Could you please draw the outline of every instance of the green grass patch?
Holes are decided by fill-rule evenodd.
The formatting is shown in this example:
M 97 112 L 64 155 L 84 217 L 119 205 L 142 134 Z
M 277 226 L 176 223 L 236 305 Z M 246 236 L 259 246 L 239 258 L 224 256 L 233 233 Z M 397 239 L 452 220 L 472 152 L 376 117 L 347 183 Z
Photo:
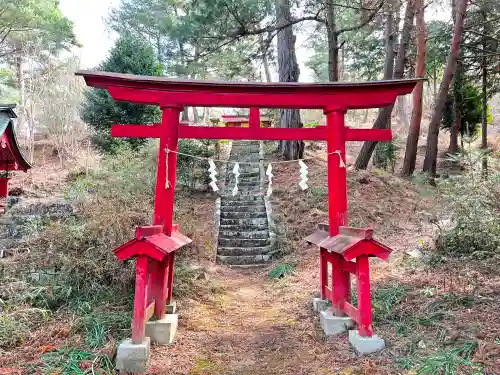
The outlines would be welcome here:
M 291 265 L 287 264 L 282 264 L 277 266 L 269 272 L 268 277 L 271 279 L 278 279 L 283 278 L 287 276 L 293 275 L 295 271 L 295 267 Z
M 8 349 L 16 346 L 20 344 L 23 340 L 28 331 L 28 328 L 25 324 L 18 320 L 13 316 L 4 312 L 0 316 L 0 348 L 4 349 Z
M 389 320 L 395 309 L 405 298 L 407 293 L 411 288 L 410 286 L 401 284 L 393 284 L 386 287 L 377 287 L 374 291 L 372 301 L 374 320 L 379 321 L 385 320 Z
M 467 342 L 460 346 L 441 350 L 425 358 L 422 362 L 417 371 L 417 375 L 446 375 L 469 374 L 481 374 L 480 369 L 470 359 L 472 354 L 477 348 L 477 343 L 471 342 Z
M 118 340 L 129 336 L 132 321 L 131 312 L 123 311 L 116 312 L 95 312 L 84 316 L 78 320 L 76 327 L 77 332 L 85 332 L 85 343 L 88 348 L 95 349 L 104 346 L 108 340 L 110 336 Z
M 31 375 L 40 373 L 47 374 L 70 375 L 84 375 L 88 374 L 101 375 L 109 375 L 115 373 L 113 364 L 107 356 L 99 355 L 86 351 L 74 348 L 61 348 L 61 349 L 47 353 L 41 356 L 42 365 L 32 369 Z

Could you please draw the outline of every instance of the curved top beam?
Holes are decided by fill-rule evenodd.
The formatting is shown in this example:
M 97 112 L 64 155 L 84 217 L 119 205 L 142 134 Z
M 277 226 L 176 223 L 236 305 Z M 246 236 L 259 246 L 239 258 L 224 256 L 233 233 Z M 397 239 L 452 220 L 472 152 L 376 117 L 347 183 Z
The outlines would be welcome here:
M 178 80 L 164 77 L 135 75 L 97 71 L 78 71 L 76 75 L 83 76 L 88 86 L 109 90 L 114 99 L 123 101 L 164 106 L 199 106 L 285 108 L 351 109 L 374 108 L 386 106 L 394 102 L 397 96 L 411 93 L 416 84 L 421 79 L 414 79 L 362 82 L 298 83 L 293 82 L 279 83 Z

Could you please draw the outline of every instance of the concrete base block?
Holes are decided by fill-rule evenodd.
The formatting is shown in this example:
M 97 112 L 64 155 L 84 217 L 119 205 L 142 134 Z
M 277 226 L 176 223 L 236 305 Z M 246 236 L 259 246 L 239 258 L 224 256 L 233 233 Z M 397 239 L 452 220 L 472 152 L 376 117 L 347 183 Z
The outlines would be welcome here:
M 329 302 L 328 300 L 324 300 L 320 298 L 313 298 L 312 301 L 314 311 L 319 312 L 326 310 L 329 306 Z
M 172 344 L 174 339 L 178 323 L 178 314 L 167 314 L 164 319 L 159 320 L 155 321 L 150 321 L 146 323 L 146 329 L 145 333 L 149 338 L 150 336 L 151 342 L 163 345 L 168 345 Z
M 175 301 L 167 305 L 166 306 L 166 313 L 169 314 L 175 314 L 176 312 L 176 303 Z
M 365 355 L 377 352 L 385 349 L 385 341 L 381 338 L 374 334 L 372 337 L 361 337 L 358 330 L 349 330 L 349 340 L 351 344 L 360 355 Z
M 146 372 L 149 366 L 150 352 L 150 338 L 146 336 L 141 344 L 133 344 L 130 339 L 125 340 L 120 343 L 117 350 L 116 359 L 116 369 L 123 373 L 142 373 Z
M 341 317 L 335 316 L 331 310 L 320 311 L 320 324 L 326 336 L 330 336 L 338 334 L 346 331 L 354 326 L 353 321 L 348 317 Z

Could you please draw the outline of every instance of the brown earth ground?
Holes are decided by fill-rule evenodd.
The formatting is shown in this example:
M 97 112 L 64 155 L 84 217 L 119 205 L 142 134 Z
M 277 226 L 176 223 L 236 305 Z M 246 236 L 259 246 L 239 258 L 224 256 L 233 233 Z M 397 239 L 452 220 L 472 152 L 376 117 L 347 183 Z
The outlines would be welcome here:
M 327 199 L 324 153 L 322 147 L 312 147 L 313 151 L 320 159 L 308 161 L 310 175 L 309 190 L 304 193 L 298 186 L 298 167 L 293 164 L 275 165 L 274 172 L 273 209 L 276 215 L 283 257 L 267 268 L 240 270 L 213 264 L 213 221 L 214 199 L 212 194 L 186 195 L 178 202 L 178 221 L 195 243 L 185 255 L 206 268 L 199 276 L 200 291 L 178 300 L 179 326 L 174 345 L 167 347 L 153 346 L 149 374 L 209 375 L 254 374 L 284 375 L 289 374 L 414 374 L 414 370 L 405 370 L 401 364 L 403 360 L 416 361 L 436 352 L 435 349 L 472 341 L 479 343 L 472 359 L 490 374 L 500 373 L 500 278 L 497 264 L 453 262 L 431 269 L 420 259 L 411 258 L 405 252 L 415 249 L 420 240 L 431 243 L 436 229 L 428 221 L 440 208 L 441 200 L 430 187 L 380 171 L 360 172 L 349 170 L 348 174 L 350 225 L 357 226 L 375 224 L 375 237 L 395 250 L 388 263 L 372 261 L 373 290 L 401 287 L 404 291 L 389 315 L 374 322 L 376 333 L 386 340 L 388 348 L 381 353 L 367 357 L 358 357 L 349 345 L 346 334 L 328 338 L 322 333 L 317 316 L 311 309 L 311 298 L 318 292 L 318 250 L 304 243 L 303 238 L 315 230 L 316 224 L 327 220 Z M 67 321 L 50 322 L 42 329 L 31 334 L 24 344 L 0 357 L 0 368 L 12 371 L 0 373 L 23 373 L 14 370 L 20 362 L 37 364 L 41 353 L 56 347 L 81 344 L 83 339 L 70 333 L 72 322 L 69 317 Z M 42 195 L 47 191 L 61 191 L 65 176 L 54 159 L 39 170 L 17 181 L 29 195 Z M 278 280 L 269 279 L 268 272 L 281 263 L 295 266 L 295 274 Z M 424 319 L 435 313 L 443 314 L 433 320 L 424 325 Z M 112 342 L 107 345 L 110 353 L 117 343 Z M 356 154 L 356 147 L 348 149 L 351 156 Z M 467 306 L 459 301 L 472 300 Z

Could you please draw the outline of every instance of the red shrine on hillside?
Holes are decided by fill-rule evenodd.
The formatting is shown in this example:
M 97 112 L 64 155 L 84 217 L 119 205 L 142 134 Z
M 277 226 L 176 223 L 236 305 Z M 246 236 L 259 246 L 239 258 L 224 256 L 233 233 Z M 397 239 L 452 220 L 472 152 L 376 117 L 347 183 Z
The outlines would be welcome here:
M 154 309 L 157 319 L 162 319 L 172 286 L 175 251 L 189 241 L 172 225 L 176 176 L 178 138 L 205 139 L 259 140 L 311 140 L 327 142 L 327 174 L 329 223 L 306 240 L 320 246 L 319 267 L 321 296 L 331 302 L 328 319 L 343 319 L 346 314 L 360 326 L 351 343 L 358 349 L 363 346 L 363 339 L 370 343 L 372 332 L 368 256 L 377 256 L 386 260 L 391 250 L 373 239 L 373 230 L 348 228 L 347 184 L 345 162 L 347 141 L 390 141 L 392 137 L 391 129 L 354 129 L 345 124 L 345 115 L 348 110 L 385 107 L 395 102 L 397 96 L 411 93 L 418 80 L 414 79 L 356 83 L 272 83 L 177 80 L 161 77 L 153 77 L 103 72 L 81 71 L 76 74 L 84 77 L 88 86 L 107 90 L 115 100 L 159 106 L 163 113 L 162 122 L 151 125 L 139 124 L 114 124 L 110 133 L 116 137 L 159 138 L 157 174 L 153 229 L 144 230 L 140 236 L 115 251 L 119 257 L 122 250 L 128 253 L 122 257 L 137 256 L 137 268 L 132 345 L 144 343 L 144 326 L 149 315 L 145 310 Z M 227 127 L 189 126 L 179 122 L 180 114 L 186 106 L 225 107 L 250 108 L 248 127 L 231 126 Z M 260 108 L 272 108 L 321 109 L 326 116 L 326 125 L 312 128 L 266 128 L 261 126 Z M 354 274 L 358 280 L 359 305 L 356 309 L 350 302 L 350 274 Z M 126 357 L 130 342 L 118 349 L 118 356 Z M 150 307 L 149 289 L 157 297 L 154 302 L 162 307 Z M 155 237 L 161 234 L 166 247 L 158 246 Z M 328 267 L 332 267 L 332 287 L 328 286 Z M 169 253 L 167 263 L 161 255 Z
M 26 172 L 32 167 L 25 158 L 19 147 L 14 129 L 13 119 L 17 118 L 14 109 L 17 105 L 13 104 L 0 104 L 0 140 L 1 144 L 0 151 L 0 206 L 0 213 L 3 213 L 4 208 L 4 204 L 3 200 L 8 196 L 8 184 L 10 177 L 10 172 L 15 171 L 21 171 Z

